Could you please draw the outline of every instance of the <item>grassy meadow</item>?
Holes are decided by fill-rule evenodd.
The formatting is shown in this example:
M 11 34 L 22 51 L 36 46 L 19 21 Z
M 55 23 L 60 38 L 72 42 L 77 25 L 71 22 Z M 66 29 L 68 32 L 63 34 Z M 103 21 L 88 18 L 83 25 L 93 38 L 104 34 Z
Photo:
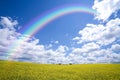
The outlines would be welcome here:
M 32 63 L 20 62 L 4 61 L 0 61 L 0 80 L 120 80 L 120 64 L 81 64 L 65 65 L 48 64 L 38 64 Z

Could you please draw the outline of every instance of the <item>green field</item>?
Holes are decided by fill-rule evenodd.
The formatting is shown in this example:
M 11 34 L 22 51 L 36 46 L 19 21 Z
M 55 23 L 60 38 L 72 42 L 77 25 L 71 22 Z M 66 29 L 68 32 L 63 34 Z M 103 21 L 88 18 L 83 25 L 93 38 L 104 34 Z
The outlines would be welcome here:
M 65 65 L 48 64 L 38 64 L 32 63 L 18 62 L 2 61 L 0 61 L 0 80 L 120 80 L 120 64 L 81 64 Z

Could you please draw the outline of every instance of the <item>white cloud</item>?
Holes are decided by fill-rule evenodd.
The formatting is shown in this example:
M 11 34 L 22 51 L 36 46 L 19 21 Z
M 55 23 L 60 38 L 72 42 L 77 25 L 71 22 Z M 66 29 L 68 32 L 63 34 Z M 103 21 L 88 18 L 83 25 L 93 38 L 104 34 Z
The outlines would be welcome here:
M 66 50 L 70 49 L 66 46 L 64 46 L 60 45 L 57 49 L 56 51 L 59 52 L 63 53 L 67 51 Z
M 1 26 L 9 29 L 14 30 L 15 30 L 14 28 L 17 24 L 18 26 L 18 24 L 17 20 L 12 20 L 12 18 L 8 17 L 1 17 L 0 25 L 3 25 Z
M 65 59 L 66 51 L 70 49 L 66 46 L 64 46 L 62 45 L 58 46 L 58 48 L 54 50 L 52 48 L 53 44 L 49 44 L 47 47 L 44 45 L 37 44 L 39 43 L 39 40 L 34 38 L 30 38 L 29 35 L 24 35 L 24 36 L 19 33 L 15 32 L 15 26 L 19 23 L 15 20 L 13 20 L 9 17 L 1 17 L 1 21 L 0 22 L 1 26 L 2 26 L 4 27 L 0 29 L 0 34 L 1 32 L 0 37 L 1 35 L 0 42 L 0 59 L 14 60 L 19 61 L 28 61 L 32 62 L 47 63 L 67 63 L 68 59 L 66 57 Z M 56 41 L 54 42 L 57 44 L 60 42 Z
M 80 37 L 76 37 L 71 40 L 77 41 L 75 40 L 80 40 Z
M 113 46 L 112 44 L 111 50 L 116 51 L 120 53 L 120 44 L 114 44 Z
M 100 14 L 96 15 L 96 17 L 95 18 L 99 20 L 101 20 L 105 21 L 114 13 L 118 10 L 120 9 L 120 0 L 95 0 L 94 2 L 93 9 L 94 9 Z
M 50 44 L 46 46 L 46 49 L 52 48 L 53 46 L 54 45 Z
M 85 42 L 89 42 L 94 41 L 99 44 L 102 45 L 108 45 L 115 41 L 116 39 L 120 38 L 119 33 L 120 35 L 120 19 L 118 18 L 111 20 L 105 25 L 100 24 L 96 25 L 92 24 L 87 24 L 87 25 L 84 29 L 79 31 L 79 35 L 81 35 L 74 38 L 72 39 L 77 40 L 77 44 L 78 42 L 79 44 Z
M 117 41 L 119 41 L 120 39 L 120 35 L 119 37 L 120 31 L 120 19 L 118 18 L 114 18 L 116 19 L 112 19 L 105 24 L 97 24 L 99 25 L 93 24 L 87 24 L 87 26 L 81 30 L 79 32 L 79 36 L 78 36 L 74 38 L 73 37 L 74 42 L 75 42 L 79 45 L 83 45 L 82 47 L 78 48 L 73 48 L 73 49 L 70 55 L 68 56 L 70 61 L 77 63 L 109 63 L 120 62 L 120 46 Z
M 96 50 L 100 48 L 100 46 L 95 43 L 91 42 L 93 43 L 88 43 L 82 46 L 82 48 L 75 48 L 73 49 L 73 53 L 77 53 L 75 54 L 81 53 L 85 53 L 90 52 Z
M 67 57 L 69 57 L 69 61 L 72 61 L 74 63 L 109 63 L 120 62 L 120 52 L 119 54 L 114 52 L 114 51 L 111 50 L 111 48 L 103 49 L 89 50 L 84 51 L 86 50 L 82 47 L 83 48 L 75 48 L 72 53 Z
M 96 57 L 93 55 L 97 54 L 95 52 L 99 51 L 100 47 L 100 46 L 95 43 L 91 42 L 93 43 L 88 43 L 84 45 L 80 48 L 73 48 L 72 52 L 71 53 L 68 57 L 70 62 L 77 63 L 95 63 L 96 61 Z
M 59 42 L 60 41 L 55 41 L 55 44 L 58 44 Z

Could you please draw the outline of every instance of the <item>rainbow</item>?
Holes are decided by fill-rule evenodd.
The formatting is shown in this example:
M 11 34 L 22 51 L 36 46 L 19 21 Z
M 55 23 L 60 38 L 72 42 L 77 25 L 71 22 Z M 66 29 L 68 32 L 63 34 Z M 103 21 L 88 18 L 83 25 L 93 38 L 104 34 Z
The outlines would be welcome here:
M 46 12 L 43 14 L 37 17 L 26 25 L 27 26 L 24 26 L 22 30 L 24 31 L 20 31 L 23 33 L 21 34 L 33 36 L 34 35 L 44 27 L 46 27 L 44 26 L 56 19 L 62 16 L 73 13 L 82 12 L 89 14 L 91 14 L 95 15 L 96 13 L 96 11 L 91 8 L 87 7 L 85 7 L 78 5 L 66 5 L 68 6 L 64 6 L 50 10 L 51 11 Z
M 20 30 L 19 32 L 23 35 L 23 38 L 21 38 L 23 42 L 27 40 L 26 37 L 24 40 L 24 36 L 27 35 L 29 35 L 31 37 L 33 36 L 44 27 L 46 27 L 44 26 L 56 19 L 62 16 L 73 13 L 81 13 L 81 12 L 94 15 L 97 14 L 96 11 L 95 12 L 92 8 L 86 7 L 79 5 L 66 5 L 68 6 L 64 6 L 56 8 L 55 8 L 40 15 L 31 21 L 21 29 Z M 21 40 L 17 41 L 16 40 L 15 44 L 12 45 L 12 50 L 10 49 L 9 53 L 9 57 L 7 58 L 12 58 L 13 55 L 13 58 L 16 54 L 14 50 L 19 49 L 19 46 L 20 48 L 22 42 L 21 41 Z

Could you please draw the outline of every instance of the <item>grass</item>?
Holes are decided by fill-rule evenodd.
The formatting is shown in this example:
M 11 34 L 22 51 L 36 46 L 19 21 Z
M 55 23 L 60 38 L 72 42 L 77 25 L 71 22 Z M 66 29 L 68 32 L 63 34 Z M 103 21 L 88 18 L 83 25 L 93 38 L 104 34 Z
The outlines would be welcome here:
M 30 63 L 20 62 L 4 61 L 0 61 L 0 80 L 120 80 L 120 64 L 81 64 L 65 65 L 48 64 L 40 64 Z

